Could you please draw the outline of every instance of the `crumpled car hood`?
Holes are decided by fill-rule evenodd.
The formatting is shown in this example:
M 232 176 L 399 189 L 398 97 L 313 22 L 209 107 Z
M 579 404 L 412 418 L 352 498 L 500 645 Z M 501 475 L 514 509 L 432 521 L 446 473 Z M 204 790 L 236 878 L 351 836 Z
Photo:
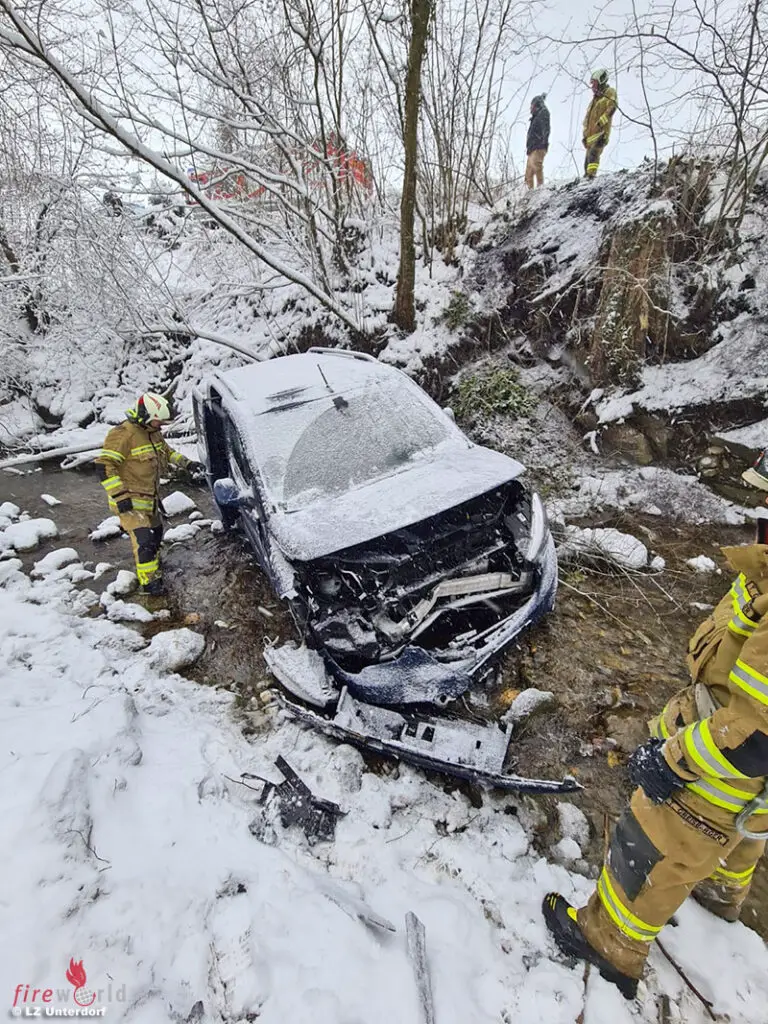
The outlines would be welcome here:
M 403 471 L 353 490 L 312 503 L 297 511 L 273 513 L 270 520 L 272 534 L 285 556 L 292 560 L 309 561 L 368 541 L 435 515 L 516 478 L 524 471 L 524 467 L 514 459 L 481 446 L 474 445 L 439 451 L 433 459 L 422 461 Z

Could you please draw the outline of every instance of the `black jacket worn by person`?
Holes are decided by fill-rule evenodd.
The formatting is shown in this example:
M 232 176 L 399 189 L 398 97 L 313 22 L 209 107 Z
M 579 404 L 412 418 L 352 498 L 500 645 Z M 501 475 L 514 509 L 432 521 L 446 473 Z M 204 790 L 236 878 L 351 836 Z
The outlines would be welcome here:
M 535 150 L 548 150 L 550 127 L 550 115 L 542 97 L 535 97 L 532 102 L 532 113 L 526 141 L 526 151 L 528 155 Z

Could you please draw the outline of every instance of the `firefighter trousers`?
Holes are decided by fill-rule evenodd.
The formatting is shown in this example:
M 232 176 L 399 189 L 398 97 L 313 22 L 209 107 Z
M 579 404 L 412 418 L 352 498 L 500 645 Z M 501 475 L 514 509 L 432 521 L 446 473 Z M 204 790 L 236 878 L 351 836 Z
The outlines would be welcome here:
M 694 889 L 704 905 L 726 919 L 735 919 L 748 892 L 755 867 L 765 848 L 765 840 L 744 839 L 734 828 L 708 822 L 696 795 L 685 790 L 662 805 L 655 804 L 638 788 L 615 828 L 598 885 L 587 905 L 577 912 L 577 921 L 588 942 L 621 972 L 639 979 L 652 942 L 673 914 Z M 768 829 L 766 818 L 753 815 L 747 826 L 752 830 Z
M 120 527 L 127 533 L 131 541 L 138 580 L 140 585 L 144 586 L 161 575 L 160 556 L 160 549 L 163 533 L 163 524 L 158 512 L 145 512 L 131 511 L 119 515 Z
M 530 152 L 527 157 L 525 172 L 525 183 L 529 189 L 534 189 L 534 180 L 537 186 L 541 186 L 544 182 L 543 163 L 547 150 L 543 149 L 538 149 Z
M 601 141 L 588 146 L 586 151 L 584 167 L 585 177 L 592 178 L 596 176 L 598 170 L 600 159 L 605 147 L 605 143 Z

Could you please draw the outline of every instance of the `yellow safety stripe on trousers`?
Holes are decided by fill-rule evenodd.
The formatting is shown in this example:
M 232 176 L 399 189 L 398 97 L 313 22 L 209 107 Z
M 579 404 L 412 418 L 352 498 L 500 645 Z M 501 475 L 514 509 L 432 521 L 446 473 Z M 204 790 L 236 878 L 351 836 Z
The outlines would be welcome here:
M 143 445 L 137 446 L 131 449 L 131 456 L 136 456 L 147 453 L 154 453 L 156 450 L 154 445 L 150 444 Z
M 591 163 L 586 165 L 586 172 L 588 176 L 593 176 L 598 169 L 599 165 L 598 163 Z
M 104 458 L 119 462 L 125 462 L 125 456 L 119 452 L 104 448 L 100 452 L 98 458 Z
M 710 803 L 738 815 L 755 798 L 756 794 L 745 792 L 714 778 L 708 777 L 686 783 L 686 788 L 697 794 Z M 755 814 L 768 814 L 768 808 L 756 809 Z
M 177 465 L 185 461 L 185 456 L 178 452 L 174 451 L 170 455 L 170 460 L 173 464 Z
M 684 729 L 681 735 L 681 740 L 687 753 L 692 759 L 707 775 L 719 779 L 728 778 L 739 779 L 750 778 L 730 763 L 714 742 L 708 721 L 704 720 L 699 722 L 695 722 Z
M 110 476 L 101 482 L 102 487 L 106 490 L 108 494 L 120 488 L 122 488 L 123 484 L 121 477 L 117 475 Z
M 158 573 L 159 569 L 159 561 L 157 558 L 143 563 L 136 562 L 136 572 L 140 584 L 144 585 L 149 582 L 152 577 Z
M 654 737 L 660 739 L 669 739 L 671 734 L 664 719 L 668 709 L 666 706 L 657 718 L 651 721 L 649 728 L 650 734 Z
M 132 498 L 133 508 L 136 511 L 154 511 L 155 503 L 154 499 L 139 498 L 136 497 Z
M 630 911 L 619 899 L 604 868 L 599 879 L 597 889 L 601 901 L 608 915 L 621 932 L 631 938 L 641 942 L 652 942 L 661 930 L 661 926 L 653 926 L 644 922 Z
M 603 136 L 603 132 L 599 132 L 591 136 L 587 137 L 587 145 L 590 146 L 592 145 Z
M 757 865 L 755 865 L 741 872 L 733 872 L 721 867 L 715 869 L 710 878 L 716 881 L 740 887 L 745 887 L 749 885 Z
M 729 680 L 759 702 L 768 706 L 768 678 L 739 658 L 729 675 Z

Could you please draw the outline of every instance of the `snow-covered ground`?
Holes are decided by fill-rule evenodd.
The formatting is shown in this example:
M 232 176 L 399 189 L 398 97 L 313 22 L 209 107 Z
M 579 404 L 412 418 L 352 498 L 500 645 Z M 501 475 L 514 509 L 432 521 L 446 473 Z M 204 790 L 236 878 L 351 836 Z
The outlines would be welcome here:
M 159 635 L 150 645 L 128 626 L 85 614 L 91 603 L 73 580 L 76 551 L 41 558 L 32 576 L 12 557 L 0 562 L 0 736 L 0 805 L 3 823 L 1 1006 L 74 1008 L 75 989 L 65 976 L 72 960 L 87 974 L 77 995 L 114 1021 L 149 1024 L 167 1021 L 285 1024 L 418 1024 L 422 1019 L 405 937 L 404 916 L 411 910 L 423 921 L 438 1024 L 574 1024 L 585 1004 L 583 970 L 562 964 L 545 932 L 539 908 L 544 893 L 554 887 L 581 905 L 595 883 L 541 857 L 532 844 L 536 804 L 488 793 L 479 809 L 458 792 L 448 793 L 408 766 L 383 775 L 368 770 L 359 754 L 300 727 L 270 706 L 251 709 L 252 738 L 245 737 L 230 693 L 192 683 L 167 669 L 200 651 L 201 638 L 188 629 Z M 768 950 L 754 931 L 718 921 L 694 904 L 686 904 L 661 938 L 698 987 L 735 1024 L 768 1021 Z M 281 781 L 272 762 L 281 753 L 317 795 L 337 802 L 344 812 L 333 841 L 309 846 L 301 831 L 281 827 L 275 805 L 260 806 L 257 792 L 238 781 L 244 771 Z M 638 1002 L 627 1005 L 614 988 L 593 975 L 587 984 L 585 1024 L 657 1022 L 659 993 L 670 995 L 674 1020 L 697 1024 L 710 1019 L 656 950 Z M 572 806 L 562 809 L 559 861 L 577 861 L 586 821 Z M 364 921 L 371 910 L 395 925 L 393 933 Z

